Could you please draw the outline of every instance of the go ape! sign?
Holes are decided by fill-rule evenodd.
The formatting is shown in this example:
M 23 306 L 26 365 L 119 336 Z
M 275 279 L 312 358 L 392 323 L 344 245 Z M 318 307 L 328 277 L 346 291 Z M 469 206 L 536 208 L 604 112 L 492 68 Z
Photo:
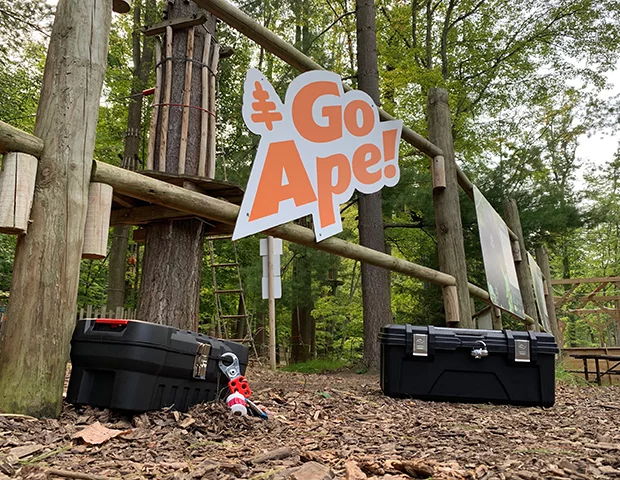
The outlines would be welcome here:
M 340 77 L 334 73 L 323 71 L 313 71 L 302 74 L 292 81 L 282 102 L 269 82 L 260 71 L 251 68 L 246 75 L 242 110 L 245 123 L 252 132 L 261 135 L 260 141 L 233 235 L 233 241 L 312 214 L 317 242 L 343 231 L 338 206 L 350 199 L 354 190 L 369 194 L 379 191 L 383 186 L 395 186 L 399 181 L 398 148 L 402 130 L 402 120 L 380 122 L 377 107 L 369 96 L 360 90 L 344 92 Z

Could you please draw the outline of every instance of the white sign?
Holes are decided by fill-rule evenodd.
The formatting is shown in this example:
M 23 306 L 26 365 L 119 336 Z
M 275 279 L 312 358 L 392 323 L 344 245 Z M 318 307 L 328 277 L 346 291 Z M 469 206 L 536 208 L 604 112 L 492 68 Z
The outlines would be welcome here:
M 377 107 L 367 93 L 356 90 L 345 92 L 339 75 L 324 71 L 307 72 L 292 80 L 283 103 L 270 83 L 260 71 L 251 68 L 246 75 L 242 110 L 245 123 L 250 130 L 261 137 L 233 235 L 233 241 L 312 214 L 317 242 L 343 231 L 339 208 L 341 204 L 349 200 L 355 190 L 368 194 L 376 192 L 385 186 L 393 186 L 398 183 L 400 175 L 398 159 L 402 120 L 380 121 Z

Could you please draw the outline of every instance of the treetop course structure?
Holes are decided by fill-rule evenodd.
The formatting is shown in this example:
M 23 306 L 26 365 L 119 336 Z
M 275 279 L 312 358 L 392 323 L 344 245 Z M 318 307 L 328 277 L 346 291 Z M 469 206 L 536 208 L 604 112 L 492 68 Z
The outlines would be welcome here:
M 0 211 L 5 197 L 12 199 L 13 221 L 0 226 L 0 231 L 20 234 L 17 244 L 8 310 L 0 347 L 0 411 L 22 413 L 37 416 L 57 416 L 60 411 L 70 337 L 75 324 L 76 300 L 81 256 L 98 257 L 105 251 L 113 195 L 138 201 L 143 215 L 146 206 L 154 217 L 198 217 L 222 225 L 221 231 L 232 231 L 239 212 L 239 205 L 203 193 L 210 188 L 212 192 L 226 185 L 211 182 L 212 187 L 196 188 L 196 182 L 208 185 L 214 174 L 214 144 L 197 139 L 201 154 L 197 175 L 208 179 L 185 178 L 189 165 L 179 166 L 179 175 L 152 175 L 138 173 L 93 160 L 98 109 L 105 70 L 113 0 L 96 1 L 59 0 L 47 58 L 34 136 L 0 122 L 0 153 L 4 153 L 3 169 L 13 164 L 12 183 L 0 183 Z M 436 88 L 428 91 L 429 140 L 404 126 L 401 139 L 430 157 L 440 268 L 441 272 L 333 237 L 317 243 L 312 230 L 292 223 L 273 228 L 265 234 L 410 276 L 442 286 L 447 326 L 473 328 L 470 296 L 490 304 L 489 292 L 468 282 L 463 242 L 458 185 L 473 199 L 473 184 L 455 162 L 447 91 Z M 302 72 L 323 68 L 225 0 L 195 0 L 196 4 Z M 525 248 L 515 204 L 509 219 L 510 233 L 515 261 L 526 269 Z M 539 329 L 535 304 L 524 296 L 525 324 L 528 329 Z M 155 34 L 167 32 L 169 43 L 174 22 L 168 19 Z M 496 328 L 501 328 L 501 317 L 494 307 Z M 388 112 L 380 110 L 381 120 L 394 119 Z M 125 207 L 129 216 L 136 203 L 130 201 Z M 153 167 L 153 148 L 149 153 L 149 169 Z M 213 121 L 204 133 L 213 135 Z M 20 221 L 14 220 L 20 207 L 22 212 Z M 171 102 L 165 91 L 162 104 Z M 557 330 L 554 314 L 551 328 Z M 171 57 L 168 44 L 166 58 Z

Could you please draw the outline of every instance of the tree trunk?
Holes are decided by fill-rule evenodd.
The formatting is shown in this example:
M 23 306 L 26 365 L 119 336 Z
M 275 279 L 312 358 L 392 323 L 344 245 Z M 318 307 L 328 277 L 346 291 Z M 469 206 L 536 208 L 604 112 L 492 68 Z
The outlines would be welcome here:
M 381 326 L 392 322 L 390 298 L 390 280 L 389 271 L 365 264 L 361 264 L 364 324 L 364 352 L 363 361 L 369 370 L 378 370 L 380 359 L 380 346 L 378 342 L 378 333 Z M 359 89 L 369 94 L 378 107 L 380 104 L 379 81 L 376 40 L 376 24 L 374 0 L 356 0 L 358 81 Z M 384 253 L 385 241 L 383 224 L 381 191 L 370 195 L 358 194 L 360 244 Z
M 140 42 L 141 10 L 140 2 L 135 3 L 133 13 L 133 31 L 132 35 L 133 65 L 133 79 L 129 102 L 127 126 L 122 167 L 132 170 L 137 170 L 138 156 L 140 145 L 140 134 L 142 123 L 142 115 L 143 97 L 140 93 L 145 89 L 152 69 L 153 57 L 153 47 L 151 38 L 144 36 L 142 46 Z M 127 252 L 129 241 L 130 226 L 118 226 L 113 228 L 112 240 L 109 263 L 108 292 L 107 309 L 114 312 L 119 308 L 123 308 L 125 303 L 125 281 L 127 265 Z M 147 0 L 146 4 L 145 19 L 145 24 L 152 24 L 156 9 L 156 4 L 154 0 Z
M 140 295 L 138 309 L 138 318 L 181 328 L 197 330 L 199 317 L 199 301 L 204 234 L 203 223 L 197 220 L 155 222 L 148 225 Z M 157 158 L 160 169 L 165 164 L 167 172 L 177 173 L 179 169 L 183 108 L 163 106 L 159 110 L 168 109 L 168 125 L 165 158 Z M 198 109 L 189 108 L 187 144 L 184 172 L 189 175 L 197 175 L 200 155 L 201 113 Z M 183 104 L 186 62 L 173 60 L 164 64 L 172 64 L 170 104 Z M 192 2 L 169 2 L 167 19 L 196 16 L 205 13 Z M 187 42 L 189 30 L 173 30 L 172 57 L 187 58 Z M 201 68 L 192 68 L 192 75 L 190 105 L 201 105 Z M 194 41 L 193 58 L 195 62 L 201 62 L 206 35 L 205 27 L 194 27 Z M 206 29 L 213 34 L 215 29 L 215 19 L 210 15 L 206 14 L 209 19 L 205 25 Z M 161 138 L 157 138 L 154 152 L 160 152 Z M 162 75 L 162 90 L 166 88 L 166 75 Z M 161 132 L 161 117 L 156 131 Z M 193 189 L 192 184 L 185 182 L 186 188 Z
M 476 328 L 471 316 L 466 261 L 463 238 L 459 191 L 455 162 L 448 94 L 445 89 L 431 88 L 428 94 L 428 120 L 429 138 L 432 142 L 443 150 L 445 163 L 446 189 L 433 189 L 433 197 L 437 237 L 437 245 L 440 270 L 455 277 L 457 284 L 459 321 L 452 323 L 451 319 L 446 318 L 447 326 L 466 328 Z
M 305 247 L 296 247 L 298 249 L 298 254 L 293 261 L 293 304 L 291 322 L 291 362 L 293 363 L 309 361 L 312 351 L 312 346 L 315 342 L 313 338 L 313 320 L 311 314 L 313 307 L 312 293 L 311 289 L 312 283 L 312 265 L 309 258 L 305 253 Z
M 180 222 L 168 221 L 150 224 L 146 239 L 141 288 L 138 309 L 138 319 L 151 322 L 170 325 L 187 330 L 197 330 L 201 273 L 202 267 L 203 238 L 202 221 L 195 219 Z M 178 268 L 180 264 L 184 268 Z
M 28 234 L 19 238 L 16 250 L 7 319 L 0 349 L 0 411 L 25 414 L 40 417 L 56 417 L 60 412 L 71 335 L 75 326 L 76 302 L 91 170 L 100 97 L 107 61 L 107 53 L 112 7 L 110 1 L 90 2 L 59 0 L 46 63 L 34 134 L 44 141 L 44 150 L 39 163 L 37 183 Z

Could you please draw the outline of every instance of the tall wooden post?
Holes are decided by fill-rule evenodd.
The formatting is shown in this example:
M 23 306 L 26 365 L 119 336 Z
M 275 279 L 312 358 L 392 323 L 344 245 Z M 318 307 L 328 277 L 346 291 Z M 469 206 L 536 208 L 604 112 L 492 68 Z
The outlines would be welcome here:
M 453 327 L 474 328 L 474 324 L 470 310 L 467 272 L 463 236 L 458 183 L 453 144 L 451 121 L 447 90 L 438 88 L 430 88 L 428 95 L 428 128 L 430 141 L 443 150 L 444 154 L 445 180 L 446 188 L 433 188 L 433 196 L 437 235 L 439 262 L 440 270 L 455 277 L 457 285 L 458 305 L 458 319 L 453 315 L 448 317 L 450 309 L 446 308 L 446 325 Z M 453 298 L 445 296 L 446 289 L 444 289 L 444 302 L 448 308 Z
M 54 417 L 60 414 L 70 339 L 75 324 L 77 291 L 100 95 L 105 73 L 112 7 L 111 0 L 93 2 L 73 0 L 59 0 L 46 63 L 34 134 L 44 141 L 44 149 L 40 160 L 30 225 L 28 234 L 20 237 L 17 244 L 6 325 L 0 348 L 0 411 L 26 414 L 38 417 Z
M 506 199 L 504 205 L 505 221 L 509 228 L 517 235 L 518 239 L 520 254 L 520 260 L 515 256 L 515 265 L 525 313 L 535 320 L 535 325 L 526 325 L 527 330 L 539 330 L 538 324 L 539 320 L 535 300 L 533 282 L 523 235 L 517 204 L 514 199 Z
M 542 272 L 545 283 L 545 300 L 549 319 L 553 334 L 559 347 L 563 348 L 563 340 L 561 332 L 558 325 L 553 296 L 548 252 L 545 247 L 540 247 L 535 250 L 537 262 Z

